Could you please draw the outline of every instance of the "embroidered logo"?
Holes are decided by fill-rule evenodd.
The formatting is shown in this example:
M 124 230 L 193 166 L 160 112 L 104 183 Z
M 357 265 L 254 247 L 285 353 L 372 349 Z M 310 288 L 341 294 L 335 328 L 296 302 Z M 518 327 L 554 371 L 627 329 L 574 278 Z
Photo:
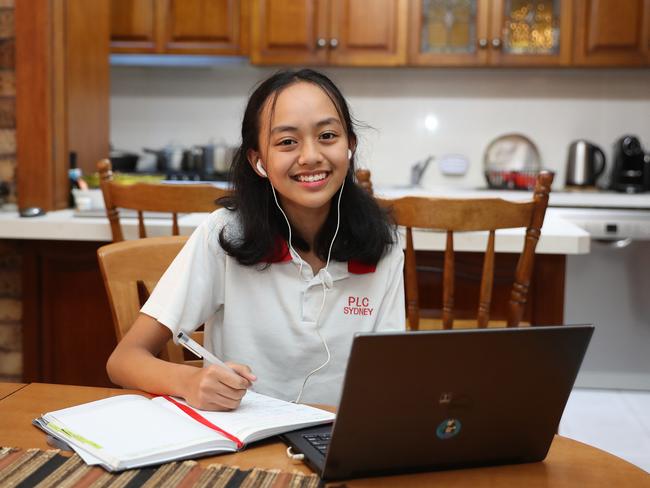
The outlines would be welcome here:
M 347 300 L 347 306 L 344 307 L 344 315 L 351 315 L 372 316 L 374 308 L 370 307 L 370 302 L 368 297 L 349 296 Z

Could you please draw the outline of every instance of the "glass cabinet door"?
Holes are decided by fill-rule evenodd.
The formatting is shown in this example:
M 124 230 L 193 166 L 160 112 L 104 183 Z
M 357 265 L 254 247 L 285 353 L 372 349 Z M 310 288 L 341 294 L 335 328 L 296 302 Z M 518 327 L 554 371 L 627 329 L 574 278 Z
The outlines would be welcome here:
M 570 22 L 571 10 L 571 0 L 494 0 L 493 4 L 491 37 L 489 38 L 491 63 L 493 64 L 557 65 L 569 62 L 571 42 Z
M 410 61 L 414 64 L 437 65 L 479 65 L 487 62 L 487 49 L 488 45 L 487 34 L 488 7 L 491 0 L 417 0 L 412 3 L 411 18 Z

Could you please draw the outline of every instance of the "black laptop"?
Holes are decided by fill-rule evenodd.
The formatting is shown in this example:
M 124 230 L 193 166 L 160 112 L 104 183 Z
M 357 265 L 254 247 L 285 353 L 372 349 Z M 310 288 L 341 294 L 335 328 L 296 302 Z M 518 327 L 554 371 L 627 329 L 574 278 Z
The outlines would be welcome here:
M 557 428 L 593 331 L 592 324 L 500 329 L 476 329 L 395 333 L 359 334 L 354 338 L 335 424 L 291 432 L 281 436 L 294 453 L 303 453 L 307 463 L 326 481 L 395 473 L 541 461 L 545 458 Z

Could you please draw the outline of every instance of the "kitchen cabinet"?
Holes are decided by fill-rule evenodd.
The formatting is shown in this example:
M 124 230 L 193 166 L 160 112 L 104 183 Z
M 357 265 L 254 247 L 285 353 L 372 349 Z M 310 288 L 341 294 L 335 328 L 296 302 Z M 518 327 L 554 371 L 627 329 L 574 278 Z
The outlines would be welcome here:
M 628 0 L 623 2 L 615 0 L 576 0 L 575 8 L 576 22 L 573 64 L 580 66 L 650 66 L 650 0 Z
M 111 0 L 111 51 L 120 53 L 195 54 L 220 55 L 239 55 L 246 52 L 248 28 L 241 28 L 248 24 L 247 3 L 234 0 Z
M 109 155 L 109 0 L 15 1 L 16 70 L 15 75 L 16 96 L 17 194 L 19 207 L 36 206 L 48 210 L 68 207 L 69 186 L 68 175 L 70 153 L 76 153 L 78 164 L 84 173 L 94 172 L 96 161 Z
M 439 66 L 528 66 L 535 67 L 569 65 L 571 53 L 572 5 L 571 0 L 461 0 L 454 2 L 442 0 L 413 0 L 411 4 L 410 19 L 409 64 Z
M 397 66 L 406 64 L 407 44 L 408 0 L 253 0 L 251 16 L 251 40 L 250 55 L 252 64 L 368 66 Z
M 116 343 L 111 313 L 99 268 L 96 253 L 98 247 L 107 243 L 101 242 L 30 240 L 21 242 L 23 266 L 23 381 L 99 386 L 112 386 L 105 369 L 106 362 Z
M 155 52 L 157 48 L 157 16 L 158 12 L 157 8 L 161 3 L 156 0 L 111 0 L 111 52 Z
M 524 312 L 523 321 L 537 325 L 559 325 L 564 323 L 564 301 L 566 256 L 557 254 L 536 254 Z M 475 322 L 479 305 L 480 287 L 484 261 L 484 253 L 468 252 L 456 252 L 454 257 L 455 261 L 454 306 L 454 319 L 460 323 L 464 321 Z M 442 317 L 444 251 L 423 251 L 416 251 L 418 292 L 421 318 L 428 319 L 435 319 L 434 324 Z M 520 253 L 499 253 L 495 253 L 494 271 L 494 279 L 490 312 L 490 320 L 506 323 L 509 303 L 515 271 Z

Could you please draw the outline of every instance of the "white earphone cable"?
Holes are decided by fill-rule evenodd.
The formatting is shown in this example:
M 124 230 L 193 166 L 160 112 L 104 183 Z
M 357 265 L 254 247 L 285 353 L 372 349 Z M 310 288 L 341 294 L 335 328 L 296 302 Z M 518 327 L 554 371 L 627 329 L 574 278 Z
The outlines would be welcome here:
M 290 223 L 286 214 L 280 205 L 278 201 L 276 193 L 273 185 L 269 179 L 269 184 L 270 184 L 276 205 L 281 212 L 287 224 L 288 230 L 288 246 L 292 255 L 294 255 L 298 258 L 300 262 L 299 273 L 301 278 L 303 277 L 302 272 L 304 262 L 300 256 L 295 250 L 292 245 L 292 232 Z
M 323 292 L 323 296 L 315 324 L 315 329 L 326 351 L 327 357 L 325 362 L 307 374 L 304 380 L 297 397 L 294 403 L 299 403 L 306 385 L 309 378 L 322 369 L 331 361 L 331 353 L 328 345 L 321 333 L 319 328 L 321 315 L 325 305 L 328 291 L 324 278 L 319 272 Z M 269 181 L 276 205 L 281 212 L 287 224 L 289 236 L 288 246 L 292 254 L 296 255 L 300 262 L 299 273 L 302 279 L 302 270 L 305 263 L 298 253 L 294 249 L 292 245 L 292 235 L 291 226 L 286 214 L 280 205 L 273 184 Z M 328 254 L 326 264 L 323 270 L 327 272 L 331 257 L 332 248 L 339 231 L 340 223 L 340 205 L 342 194 L 345 184 L 345 178 L 344 178 L 337 201 L 337 222 L 334 234 L 328 250 Z

